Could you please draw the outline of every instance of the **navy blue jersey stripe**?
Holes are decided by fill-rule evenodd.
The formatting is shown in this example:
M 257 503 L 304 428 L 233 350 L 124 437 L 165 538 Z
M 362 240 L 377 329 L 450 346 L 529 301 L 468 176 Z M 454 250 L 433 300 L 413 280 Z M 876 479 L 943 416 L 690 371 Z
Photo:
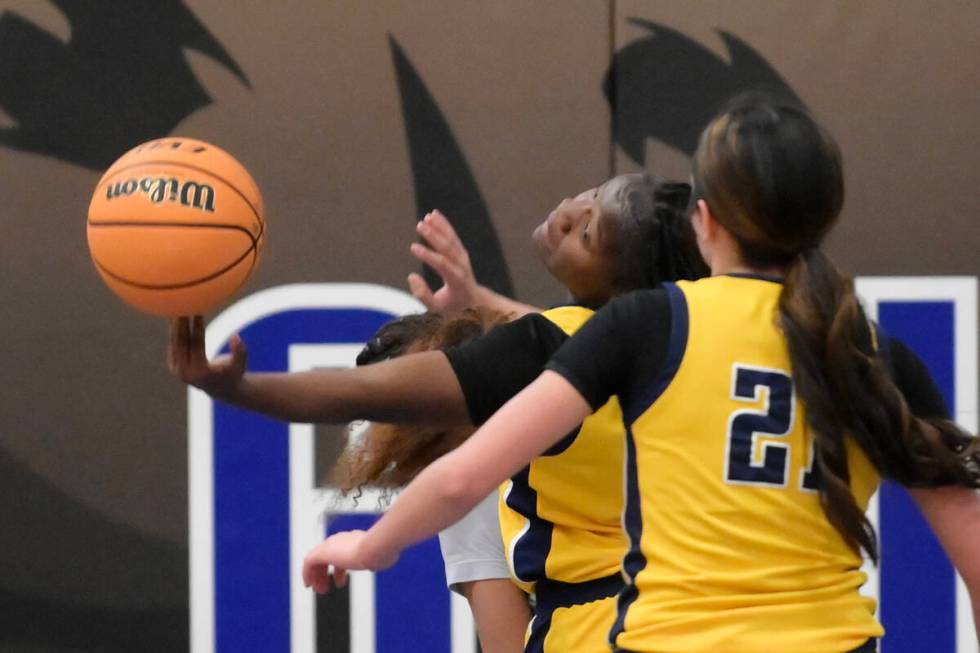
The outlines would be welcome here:
M 546 578 L 545 571 L 547 558 L 550 552 L 554 523 L 542 519 L 537 512 L 537 492 L 529 483 L 530 465 L 512 477 L 512 487 L 505 500 L 506 505 L 528 520 L 528 529 L 514 542 L 512 559 L 515 576 L 523 582 L 533 582 Z M 581 431 L 577 429 L 560 440 L 543 454 L 541 457 L 559 455 L 569 448 Z
M 638 480 L 635 439 L 631 427 L 626 427 L 625 493 L 624 526 L 631 545 L 624 559 L 623 568 L 626 584 L 617 600 L 617 618 L 609 634 L 609 642 L 613 647 L 619 634 L 623 632 L 625 625 L 625 619 L 629 608 L 636 599 L 638 594 L 635 579 L 639 572 L 646 567 L 647 561 L 641 550 L 642 528 L 642 517 L 640 507 L 640 494 Z
M 530 624 L 530 632 L 524 649 L 524 653 L 544 653 L 544 643 L 546 638 L 550 631 L 553 612 L 543 612 L 536 609 Z
M 687 345 L 689 319 L 686 299 L 682 291 L 673 283 L 664 283 L 663 287 L 667 292 L 671 313 L 671 330 L 668 342 L 668 349 L 660 373 L 643 389 L 630 398 L 628 406 L 623 406 L 625 424 L 630 425 L 658 399 L 673 379 L 679 367 Z
M 567 583 L 545 579 L 539 580 L 535 588 L 536 601 L 533 619 L 530 628 L 530 633 L 523 653 L 543 653 L 545 640 L 550 630 L 553 614 L 557 609 L 568 608 L 614 597 L 623 588 L 623 579 L 621 574 L 617 573 L 609 576 L 579 583 Z
M 539 612 L 552 612 L 557 609 L 581 605 L 616 596 L 624 588 L 624 580 L 622 574 L 618 572 L 608 576 L 577 583 L 570 583 L 546 579 L 540 580 L 535 587 L 536 604 Z
M 551 546 L 553 524 L 540 518 L 537 513 L 537 492 L 529 484 L 530 465 L 512 477 L 512 487 L 505 500 L 506 505 L 528 520 L 528 528 L 513 545 L 513 566 L 515 575 L 520 581 L 531 582 L 544 577 L 546 560 Z
M 609 643 L 615 647 L 615 640 L 624 629 L 627 612 L 639 593 L 635 583 L 636 576 L 646 567 L 647 561 L 642 552 L 641 545 L 643 528 L 636 456 L 636 446 L 631 424 L 661 396 L 675 376 L 680 366 L 687 345 L 689 320 L 687 303 L 683 292 L 673 283 L 664 283 L 664 287 L 668 295 L 671 311 L 671 329 L 665 361 L 660 372 L 650 385 L 624 408 L 624 420 L 626 428 L 625 494 L 624 525 L 631 546 L 624 559 L 623 569 L 627 584 L 618 599 L 616 620 L 610 632 Z

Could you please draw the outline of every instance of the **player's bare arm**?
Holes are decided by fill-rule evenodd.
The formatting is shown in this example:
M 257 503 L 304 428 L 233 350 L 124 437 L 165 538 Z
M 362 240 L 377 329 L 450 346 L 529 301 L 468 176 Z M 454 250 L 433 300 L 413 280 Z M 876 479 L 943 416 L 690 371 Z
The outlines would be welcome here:
M 247 373 L 247 350 L 239 336 L 232 337 L 230 353 L 208 361 L 205 351 L 205 329 L 202 317 L 175 319 L 171 324 L 169 367 L 175 377 L 206 392 L 215 399 L 291 422 L 343 423 L 359 419 L 392 422 L 423 422 L 433 425 L 469 425 L 469 419 L 462 390 L 446 357 L 438 351 L 413 354 L 368 366 L 342 370 L 325 369 L 290 373 Z
M 506 297 L 478 283 L 473 272 L 468 252 L 447 218 L 440 211 L 432 211 L 417 223 L 416 231 L 429 244 L 413 243 L 410 247 L 412 254 L 423 263 L 429 266 L 439 274 L 444 285 L 433 293 L 421 275 L 413 273 L 408 276 L 408 283 L 411 293 L 431 311 L 449 315 L 457 313 L 468 307 L 483 307 L 510 314 L 513 319 L 532 312 L 541 312 L 542 309 Z

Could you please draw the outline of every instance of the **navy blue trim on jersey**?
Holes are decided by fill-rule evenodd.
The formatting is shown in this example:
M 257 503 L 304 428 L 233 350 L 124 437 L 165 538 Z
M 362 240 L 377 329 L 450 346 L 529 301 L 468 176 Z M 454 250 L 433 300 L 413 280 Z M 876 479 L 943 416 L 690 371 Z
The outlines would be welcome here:
M 625 424 L 631 424 L 656 401 L 666 389 L 676 374 L 687 346 L 689 323 L 688 309 L 685 295 L 673 282 L 663 283 L 670 304 L 671 322 L 667 352 L 660 372 L 648 387 L 639 391 L 635 397 L 631 397 L 628 406 L 623 406 Z
M 614 647 L 617 636 L 624 631 L 627 611 L 639 595 L 635 582 L 636 576 L 646 567 L 647 561 L 641 550 L 642 531 L 643 527 L 640 500 L 635 440 L 631 426 L 626 426 L 625 495 L 625 505 L 623 517 L 623 524 L 631 546 L 623 559 L 623 569 L 626 585 L 617 600 L 617 618 L 609 633 L 609 643 Z
M 609 636 L 609 643 L 615 647 L 615 640 L 625 627 L 626 613 L 637 597 L 638 591 L 635 582 L 636 576 L 646 567 L 647 561 L 642 552 L 641 545 L 643 528 L 636 456 L 636 445 L 632 427 L 633 422 L 661 396 L 676 375 L 686 350 L 689 332 L 689 314 L 685 295 L 675 283 L 663 283 L 670 303 L 671 317 L 671 330 L 668 342 L 668 350 L 661 370 L 650 386 L 631 400 L 629 406 L 624 406 L 624 422 L 626 427 L 625 502 L 623 522 L 631 546 L 624 558 L 623 569 L 626 579 L 626 586 L 618 598 L 617 610 L 618 614 Z
M 524 582 L 535 582 L 546 577 L 545 570 L 546 560 L 550 551 L 554 526 L 552 522 L 541 519 L 537 512 L 537 492 L 529 483 L 530 465 L 523 469 L 511 479 L 512 485 L 505 499 L 505 504 L 529 521 L 527 530 L 517 537 L 513 545 L 513 566 L 515 577 Z M 541 456 L 553 456 L 564 452 L 574 443 L 581 430 L 577 428 L 546 450 Z
M 535 606 L 534 615 L 524 653 L 543 653 L 545 640 L 550 630 L 553 613 L 558 609 L 581 605 L 613 597 L 617 595 L 624 585 L 624 581 L 620 572 L 608 576 L 579 583 L 567 583 L 544 578 L 535 585 Z
M 536 584 L 535 589 L 536 605 L 545 610 L 551 612 L 559 608 L 566 608 L 616 596 L 624 586 L 624 580 L 621 573 L 617 572 L 611 575 L 592 580 L 575 583 L 570 583 L 548 579 L 543 579 Z
M 505 504 L 529 521 L 527 530 L 517 538 L 513 545 L 512 558 L 514 575 L 523 582 L 533 582 L 545 576 L 545 563 L 552 543 L 553 526 L 551 522 L 541 519 L 537 512 L 537 493 L 529 484 L 530 465 L 511 478 L 512 486 L 505 499 Z

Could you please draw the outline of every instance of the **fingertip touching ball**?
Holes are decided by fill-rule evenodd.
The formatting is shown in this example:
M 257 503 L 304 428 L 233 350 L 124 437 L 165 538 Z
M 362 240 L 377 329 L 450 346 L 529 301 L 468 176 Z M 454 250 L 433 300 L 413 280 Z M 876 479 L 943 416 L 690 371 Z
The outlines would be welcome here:
M 247 170 L 230 154 L 208 143 L 193 139 L 172 137 L 147 142 L 128 151 L 109 168 L 96 187 L 88 212 L 87 235 L 92 260 L 104 281 L 121 298 L 138 309 L 155 315 L 172 317 L 203 314 L 225 302 L 247 282 L 257 264 L 265 237 L 264 207 L 259 188 Z

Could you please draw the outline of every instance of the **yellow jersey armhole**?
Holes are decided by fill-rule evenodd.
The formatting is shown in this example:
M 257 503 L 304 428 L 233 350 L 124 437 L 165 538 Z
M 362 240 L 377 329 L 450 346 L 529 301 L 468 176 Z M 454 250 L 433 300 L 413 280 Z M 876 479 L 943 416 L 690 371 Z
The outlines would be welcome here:
M 549 320 L 564 331 L 567 335 L 571 336 L 594 315 L 594 311 L 585 307 L 577 306 L 563 306 L 543 311 L 542 316 Z

